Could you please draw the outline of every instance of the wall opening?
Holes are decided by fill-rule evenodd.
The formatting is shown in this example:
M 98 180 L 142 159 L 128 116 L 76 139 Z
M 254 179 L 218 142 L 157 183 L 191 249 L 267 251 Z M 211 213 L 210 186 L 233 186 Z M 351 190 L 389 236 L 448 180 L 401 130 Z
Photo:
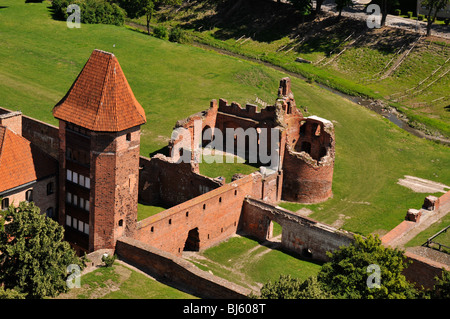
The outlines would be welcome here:
M 301 151 L 305 152 L 309 154 L 311 153 L 311 143 L 304 141 L 301 144 Z
M 195 229 L 191 229 L 188 233 L 188 236 L 186 240 L 185 245 L 183 250 L 186 251 L 199 251 L 200 245 L 200 241 L 198 228 L 193 228 Z
M 282 226 L 278 223 L 272 220 L 271 220 L 268 228 L 266 236 L 266 240 L 273 241 L 281 241 L 282 230 Z

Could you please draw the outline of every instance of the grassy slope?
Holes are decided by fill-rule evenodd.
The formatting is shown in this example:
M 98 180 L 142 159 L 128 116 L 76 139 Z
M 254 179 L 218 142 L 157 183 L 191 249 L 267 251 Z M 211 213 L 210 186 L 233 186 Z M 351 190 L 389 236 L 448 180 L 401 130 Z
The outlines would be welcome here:
M 224 98 L 242 103 L 254 100 L 255 94 L 266 99 L 277 91 L 278 81 L 284 74 L 256 64 L 193 47 L 175 44 L 157 39 L 120 27 L 101 25 L 84 25 L 79 29 L 67 29 L 65 22 L 51 20 L 47 2 L 42 4 L 26 3 L 19 0 L 7 0 L 2 4 L 7 7 L 0 9 L 0 32 L 2 39 L 0 46 L 0 79 L 0 102 L 2 106 L 13 109 L 20 109 L 26 114 L 51 123 L 56 123 L 51 114 L 51 109 L 64 95 L 87 60 L 93 49 L 113 50 L 118 59 L 137 98 L 146 110 L 148 122 L 143 128 L 141 154 L 146 156 L 165 146 L 176 121 L 208 107 L 211 98 Z M 310 113 L 336 121 L 336 162 L 333 188 L 334 198 L 323 204 L 310 206 L 314 213 L 311 217 L 331 224 L 342 215 L 349 217 L 342 228 L 362 233 L 390 230 L 403 219 L 407 209 L 411 207 L 420 207 L 425 195 L 414 193 L 396 184 L 397 179 L 407 174 L 450 184 L 450 156 L 449 149 L 417 138 L 401 131 L 378 115 L 298 79 L 293 79 L 292 86 L 298 105 L 307 105 Z M 221 174 L 218 170 L 209 173 L 215 177 Z M 295 210 L 303 205 L 286 205 Z
M 269 62 L 318 81 L 350 94 L 390 99 L 393 104 L 396 99 L 391 94 L 402 93 L 408 89 L 413 88 L 440 66 L 450 55 L 448 43 L 443 45 L 430 44 L 423 40 L 421 46 L 417 46 L 403 64 L 389 77 L 380 81 L 361 81 L 365 79 L 371 79 L 386 66 L 391 59 L 396 57 L 395 52 L 405 44 L 411 43 L 415 36 L 398 29 L 367 30 L 363 22 L 359 25 L 355 21 L 344 19 L 336 24 L 333 17 L 300 25 L 292 13 L 286 13 L 289 6 L 278 9 L 274 3 L 266 3 L 267 10 L 261 9 L 254 11 L 252 6 L 244 4 L 230 16 L 223 20 L 227 12 L 222 12 L 220 8 L 203 2 L 192 1 L 189 5 L 184 5 L 182 10 L 165 10 L 158 14 L 165 25 L 180 23 L 186 27 L 196 40 L 243 55 Z M 450 138 L 450 115 L 448 107 L 448 91 L 450 75 L 446 75 L 424 91 L 410 98 L 403 99 L 394 105 L 411 119 L 425 124 L 432 132 L 438 130 Z M 366 33 L 351 47 L 332 63 L 325 66 L 324 63 L 334 59 L 341 50 L 364 29 Z M 299 56 L 313 62 L 324 61 L 320 65 L 302 64 L 293 61 Z M 278 16 L 283 16 L 277 23 L 273 22 L 272 10 L 276 11 Z M 352 32 L 357 33 L 350 40 L 344 41 Z M 423 87 L 437 77 L 432 77 Z M 239 21 L 245 21 L 246 25 L 240 25 Z M 332 55 L 327 57 L 332 50 Z

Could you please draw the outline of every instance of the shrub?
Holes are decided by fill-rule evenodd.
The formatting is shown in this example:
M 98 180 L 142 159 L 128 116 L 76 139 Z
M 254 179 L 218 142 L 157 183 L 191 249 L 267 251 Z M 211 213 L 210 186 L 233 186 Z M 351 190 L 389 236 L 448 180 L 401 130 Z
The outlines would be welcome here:
M 167 39 L 168 33 L 168 31 L 166 27 L 162 26 L 158 26 L 154 28 L 153 33 L 154 36 L 161 39 Z
M 412 18 L 413 14 L 413 12 L 412 11 L 408 11 L 407 14 L 407 16 L 408 18 Z
M 174 42 L 182 43 L 186 43 L 190 41 L 189 40 L 186 34 L 179 26 L 172 28 L 169 33 L 169 41 Z
M 80 7 L 81 19 L 81 23 L 92 24 L 104 24 L 123 25 L 125 17 L 125 12 L 115 3 L 110 3 L 105 0 L 53 0 L 52 5 L 54 19 L 64 20 L 68 18 L 67 7 L 71 4 L 76 4 Z
M 106 267 L 111 267 L 114 263 L 114 262 L 117 257 L 116 255 L 111 255 L 113 256 L 109 255 L 106 254 L 102 256 L 102 260 L 105 264 Z
M 401 9 L 395 9 L 394 11 L 395 15 L 400 16 L 401 14 Z
M 447 25 L 448 26 L 450 22 L 450 19 L 448 18 L 447 17 L 444 21 L 445 25 Z
M 421 21 L 425 20 L 424 19 L 424 15 L 423 14 L 419 14 L 418 16 L 418 20 Z

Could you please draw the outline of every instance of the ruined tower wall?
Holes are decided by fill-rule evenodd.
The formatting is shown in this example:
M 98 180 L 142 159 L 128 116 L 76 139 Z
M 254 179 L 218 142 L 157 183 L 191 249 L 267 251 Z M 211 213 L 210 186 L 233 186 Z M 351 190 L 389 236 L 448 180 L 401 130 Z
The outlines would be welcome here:
M 304 255 L 316 260 L 327 261 L 328 259 L 326 252 L 335 250 L 341 246 L 350 244 L 354 240 L 352 234 L 347 232 L 338 230 L 332 227 L 275 206 L 262 201 L 251 198 L 245 198 L 239 228 L 245 233 L 262 241 L 271 238 L 271 233 L 272 221 L 276 222 L 282 227 L 281 242 L 282 248 L 300 255 Z
M 223 185 L 224 181 L 207 177 L 196 173 L 191 163 L 174 163 L 171 159 L 159 154 L 150 159 L 141 156 L 139 163 L 140 168 L 139 175 L 139 200 L 143 203 L 152 205 L 161 204 L 165 206 L 172 206 L 177 205 Z
M 275 201 L 276 192 L 271 192 L 267 189 L 276 185 L 277 174 L 273 174 L 268 177 L 263 177 L 260 173 L 256 172 L 180 204 L 158 214 L 138 222 L 137 227 L 136 239 L 159 249 L 179 256 L 182 252 L 188 239 L 190 231 L 197 229 L 198 237 L 198 250 L 204 249 L 221 241 L 236 233 L 244 199 L 247 195 L 257 198 L 265 198 L 271 201 Z M 263 185 L 267 185 L 265 193 Z
M 289 141 L 286 145 L 283 164 L 284 175 L 283 184 L 283 199 L 290 201 L 305 203 L 316 203 L 324 201 L 332 196 L 332 184 L 334 168 L 335 149 L 334 132 L 334 128 L 331 122 L 317 117 L 310 117 L 301 120 L 299 129 L 292 130 L 287 130 L 287 140 Z

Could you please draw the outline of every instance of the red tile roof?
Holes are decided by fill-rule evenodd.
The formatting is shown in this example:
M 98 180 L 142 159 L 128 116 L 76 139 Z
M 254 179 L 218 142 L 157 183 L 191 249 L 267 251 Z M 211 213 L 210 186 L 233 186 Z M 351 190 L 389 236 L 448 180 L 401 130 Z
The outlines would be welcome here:
M 56 174 L 58 167 L 57 161 L 29 142 L 28 140 L 5 127 L 0 125 L 0 192 L 5 191 L 42 178 Z
M 136 99 L 114 54 L 98 50 L 94 50 L 89 59 L 66 95 L 53 109 L 53 115 L 57 118 L 80 126 L 93 131 L 102 131 L 115 132 L 124 130 L 135 126 L 144 124 L 146 121 L 145 111 Z

